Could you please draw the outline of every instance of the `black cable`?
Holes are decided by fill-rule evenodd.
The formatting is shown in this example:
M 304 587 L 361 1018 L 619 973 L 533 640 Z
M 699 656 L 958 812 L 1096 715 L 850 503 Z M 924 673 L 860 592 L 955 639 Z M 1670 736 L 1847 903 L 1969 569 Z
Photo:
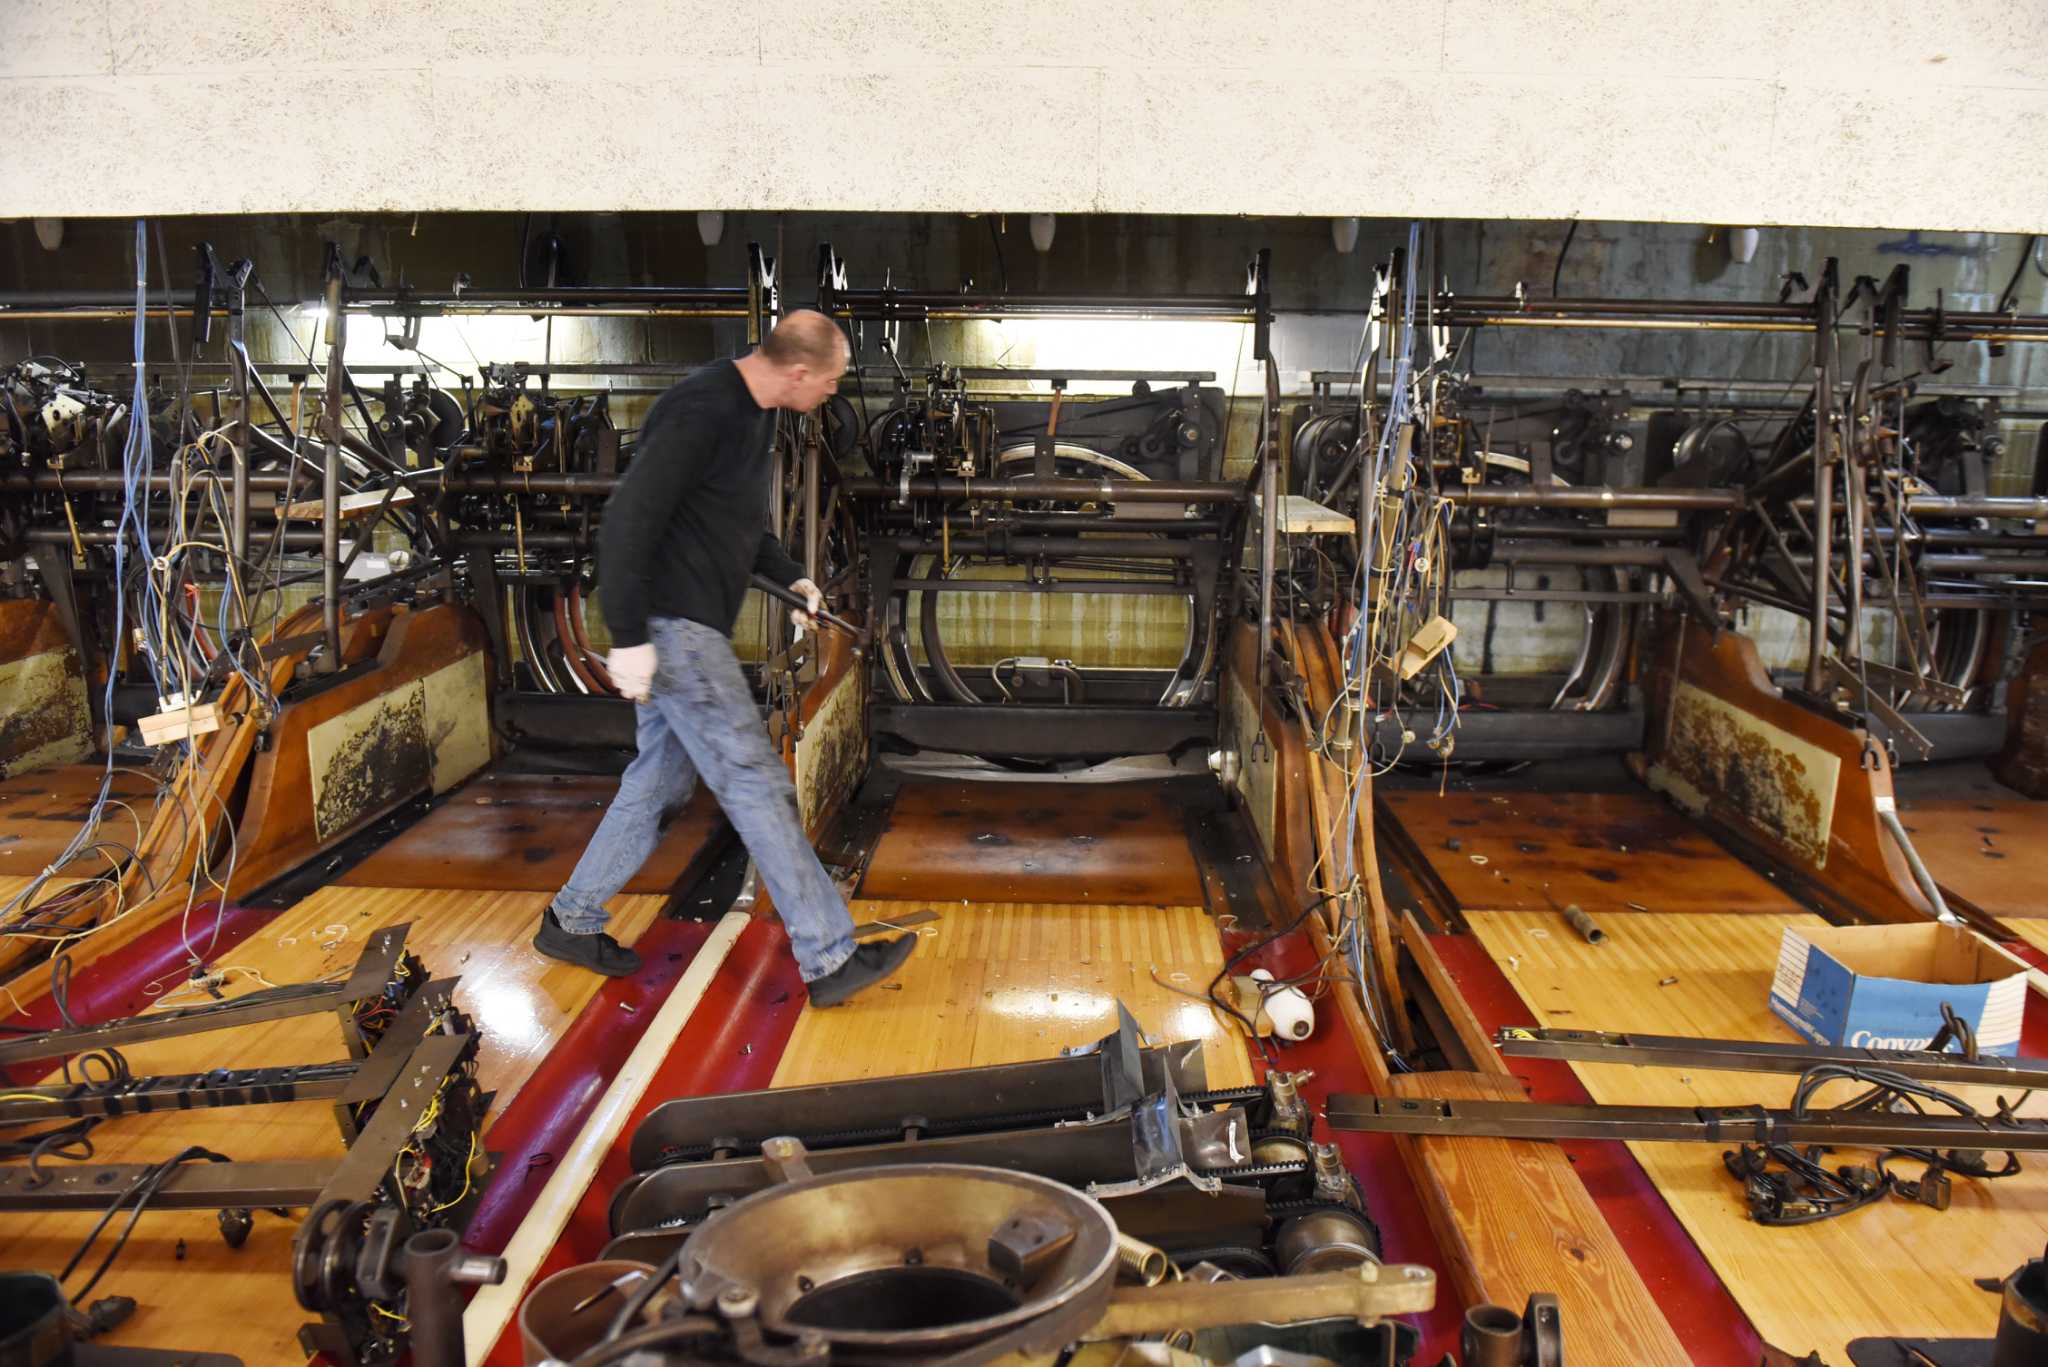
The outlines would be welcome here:
M 1000 292 L 1006 294 L 1010 291 L 1006 264 L 1000 241 L 1000 235 L 995 217 L 991 216 L 986 219 L 994 250 L 999 274 Z
M 2029 235 L 2026 239 L 2019 261 L 2005 287 L 2001 292 L 1993 311 L 2000 314 L 2006 313 L 2013 305 L 2020 280 L 2033 256 L 2039 235 Z
M 69 1298 L 76 1304 L 90 1294 L 123 1249 L 143 1211 L 175 1170 L 186 1162 L 198 1159 L 219 1163 L 232 1161 L 223 1155 L 193 1144 L 173 1157 L 147 1169 L 111 1203 L 58 1276 L 60 1283 L 70 1276 L 95 1245 L 106 1226 L 132 1197 L 137 1201 L 127 1223 L 89 1280 Z
M 1259 1036 L 1255 1021 L 1247 1017 L 1232 1004 L 1218 996 L 1217 989 L 1240 963 L 1284 937 L 1298 931 L 1311 915 L 1338 897 L 1339 893 L 1334 892 L 1325 894 L 1306 904 L 1290 923 L 1247 944 L 1228 957 L 1208 986 L 1205 994 L 1209 1001 L 1243 1026 L 1249 1038 L 1258 1044 L 1270 1062 L 1272 1057 L 1270 1045 Z
M 1579 221 L 1574 219 L 1571 223 L 1557 258 L 1553 273 L 1553 279 L 1550 293 L 1553 298 L 1558 297 L 1562 269 L 1579 225 Z
M 1743 1146 L 1723 1154 L 1724 1166 L 1744 1184 L 1752 1220 L 1772 1227 L 1811 1224 L 1859 1210 L 1890 1195 L 1939 1210 L 1949 1206 L 1949 1173 L 1988 1181 L 2020 1172 L 2018 1155 L 2008 1150 L 2003 1168 L 1992 1169 L 1977 1149 L 1949 1150 L 1897 1146 L 1880 1150 L 1873 1165 L 1847 1164 L 1831 1170 L 1823 1162 L 1829 1148 L 1778 1143 Z M 2008 1104 L 2001 1096 L 1996 1114 L 1987 1116 L 1956 1094 L 1884 1068 L 1823 1064 L 1805 1071 L 1797 1082 L 1790 1107 L 1793 1116 L 1807 1116 L 1813 1096 L 1831 1081 L 1864 1083 L 1870 1089 L 1829 1110 L 1840 1112 L 1909 1110 L 1926 1115 L 1929 1103 L 1977 1120 L 1991 1136 L 2027 1098 Z M 1966 1057 L 1974 1057 L 1974 1039 L 1966 1024 L 1945 1007 L 1941 1042 L 1954 1038 Z M 1901 1161 L 1922 1163 L 1919 1177 L 1908 1178 L 1892 1171 L 1890 1164 Z

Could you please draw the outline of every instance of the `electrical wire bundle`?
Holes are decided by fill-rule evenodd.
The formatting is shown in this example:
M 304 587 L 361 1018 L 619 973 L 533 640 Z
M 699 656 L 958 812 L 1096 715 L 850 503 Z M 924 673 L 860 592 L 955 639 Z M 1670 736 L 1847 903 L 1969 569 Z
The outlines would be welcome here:
M 1824 1145 L 1748 1144 L 1722 1154 L 1725 1167 L 1743 1184 L 1752 1219 L 1767 1226 L 1807 1225 L 1839 1217 L 1892 1197 L 1944 1211 L 1951 1204 L 1951 1174 L 1987 1180 L 2010 1176 L 2021 1170 L 2018 1155 L 2007 1150 L 2003 1166 L 1995 1168 L 1986 1160 L 1986 1151 L 1897 1147 L 1882 1150 L 1870 1164 L 1844 1164 L 1830 1168 L 1824 1161 L 1832 1151 Z M 1898 1111 L 1925 1114 L 1931 1105 L 1981 1121 L 1989 1141 L 2031 1093 L 2010 1104 L 2000 1096 L 1995 1114 L 1986 1115 L 1957 1094 L 1882 1067 L 1823 1063 L 1800 1075 L 1789 1109 L 1796 1118 L 1821 1110 L 1839 1112 Z M 1838 1080 L 1860 1084 L 1869 1090 L 1837 1106 L 1817 1109 L 1812 1102 L 1821 1088 Z M 1920 1163 L 1919 1175 L 1910 1177 L 1891 1168 L 1897 1162 Z
M 417 1229 L 444 1222 L 444 1213 L 461 1205 L 474 1192 L 480 1157 L 480 1135 L 488 1098 L 477 1084 L 473 1047 L 465 1061 L 443 1079 L 392 1163 L 390 1186 L 395 1197 L 408 1210 Z

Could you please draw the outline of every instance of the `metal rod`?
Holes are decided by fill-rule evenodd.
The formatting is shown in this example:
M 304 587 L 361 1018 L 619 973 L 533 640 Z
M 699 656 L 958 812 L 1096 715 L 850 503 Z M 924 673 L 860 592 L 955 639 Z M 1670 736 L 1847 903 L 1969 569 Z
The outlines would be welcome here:
M 138 1044 L 296 1016 L 343 1005 L 383 990 L 398 964 L 410 926 L 409 922 L 374 933 L 366 942 L 346 982 L 297 984 L 250 994 L 220 1004 L 171 1010 L 18 1037 L 0 1037 L 0 1065 L 33 1059 L 56 1058 L 109 1047 Z
M 1947 904 L 1938 884 L 1922 861 L 1898 815 L 1894 799 L 1881 797 L 1877 803 L 1877 811 L 1881 822 L 1890 834 L 1907 863 L 1915 882 L 1934 910 L 1939 922 L 1959 926 L 1960 920 Z
M 1327 1119 L 1332 1130 L 1465 1137 L 1821 1145 L 1881 1149 L 1901 1147 L 2001 1151 L 2048 1151 L 2048 1121 L 1927 1113 L 1827 1110 L 1798 1115 L 1790 1110 L 1746 1107 L 1633 1106 L 1476 1101 L 1333 1093 L 1328 1100 Z
M 246 316 L 243 308 L 242 289 L 237 286 L 227 332 L 230 357 L 233 362 L 230 379 L 234 406 L 234 430 L 232 441 L 231 517 L 229 547 L 234 559 L 242 564 L 247 564 L 250 498 L 248 459 L 251 424 L 250 384 L 245 339 Z
M 1161 539 L 1034 535 L 1001 535 L 951 536 L 951 550 L 991 555 L 1121 557 L 1151 559 L 1188 559 L 1203 551 L 1203 546 L 1176 539 Z M 903 554 L 936 554 L 943 548 L 939 538 L 898 537 L 894 547 Z
M 971 580 L 956 578 L 900 578 L 892 581 L 892 588 L 899 591 L 961 592 L 965 593 L 1088 594 L 1186 597 L 1191 591 L 1189 587 L 1172 583 L 1123 580 L 1062 580 L 1050 582 L 1029 581 Z
M 1272 637 L 1278 532 L 1278 441 L 1273 429 L 1280 415 L 1269 410 L 1266 416 L 1267 428 L 1261 450 L 1260 490 L 1260 540 L 1258 592 L 1259 632 L 1257 647 L 1256 687 L 1252 705 L 1255 711 L 1264 705 L 1265 689 L 1269 674 L 1269 657 L 1273 649 Z
M 1440 492 L 1454 504 L 1477 507 L 1538 507 L 1597 510 L 1731 511 L 1742 507 L 1744 500 L 1740 489 L 1574 488 L 1557 486 L 1499 487 L 1451 485 Z
M 1920 1081 L 2022 1088 L 2048 1087 L 2048 1060 L 1983 1055 L 1974 1060 L 1957 1053 L 1922 1050 L 1857 1048 L 1800 1043 L 1741 1041 L 1548 1028 L 1502 1027 L 1495 1042 L 1503 1055 L 1639 1066 L 1798 1074 L 1822 1064 L 1880 1068 Z
M 803 455 L 803 562 L 805 575 L 815 583 L 819 576 L 822 538 L 819 524 L 820 487 L 822 455 L 822 421 L 815 413 L 805 418 L 802 425 L 805 436 Z
M 1245 502 L 1245 491 L 1235 482 L 1134 480 L 1090 480 L 1070 478 L 1030 479 L 971 479 L 925 476 L 909 479 L 906 492 L 913 498 L 963 498 L 990 501 L 1079 501 L 1235 504 Z M 850 497 L 896 499 L 905 490 L 899 483 L 871 477 L 846 479 L 843 487 Z
M 327 303 L 328 351 L 324 418 L 328 435 L 323 472 L 322 529 L 323 591 L 322 610 L 325 647 L 318 665 L 319 673 L 334 673 L 342 667 L 340 575 L 340 491 L 343 366 L 347 319 L 341 307 L 343 280 L 338 268 L 330 272 L 326 293 Z
M 68 471 L 44 470 L 29 472 L 16 470 L 0 473 L 0 492 L 11 493 L 38 492 L 120 492 L 126 489 L 126 475 L 112 471 Z M 311 481 L 311 475 L 247 474 L 248 489 L 258 492 L 281 492 Z M 168 473 L 137 477 L 135 482 L 153 492 L 168 492 L 173 480 Z

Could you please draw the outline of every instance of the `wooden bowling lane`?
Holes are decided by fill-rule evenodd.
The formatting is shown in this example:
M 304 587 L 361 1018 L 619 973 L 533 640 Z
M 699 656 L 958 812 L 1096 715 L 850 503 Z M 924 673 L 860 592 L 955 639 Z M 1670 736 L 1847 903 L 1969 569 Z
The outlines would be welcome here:
M 1054 783 L 923 780 L 904 783 L 860 886 L 859 895 L 868 898 L 1005 903 L 1051 902 L 1190 906 L 1203 902 L 1202 878 L 1190 849 L 1188 811 L 1182 789 L 1169 783 Z
M 1215 925 L 1200 906 L 1011 904 L 936 904 L 939 920 L 918 928 L 919 947 L 893 980 L 836 1009 L 803 1011 L 777 1067 L 773 1085 L 788 1086 L 1028 1061 L 1050 1057 L 1063 1047 L 1096 1041 L 1117 1027 L 1116 1002 L 1122 1000 L 1148 1035 L 1165 1040 L 1202 1039 L 1210 1086 L 1249 1085 L 1254 1073 L 1242 1035 L 1205 1004 L 1180 993 L 1202 993 L 1224 959 Z M 856 921 L 901 910 L 899 902 L 856 902 Z
M 1449 792 L 1398 790 L 1379 795 L 1396 841 L 1406 845 L 1411 861 L 1421 860 L 1457 910 L 1546 911 L 1575 903 L 1594 916 L 1627 910 L 1630 901 L 1656 912 L 1742 912 L 1780 914 L 1797 911 L 1799 906 L 1769 881 L 1726 851 L 1686 817 L 1647 791 L 1615 793 Z
M 1764 1340 L 1800 1356 L 1814 1350 L 1827 1362 L 1848 1362 L 1847 1342 L 1865 1336 L 1986 1338 L 1996 1321 L 1996 1301 L 1972 1284 L 1973 1277 L 2003 1277 L 2048 1240 L 2048 1164 L 2025 1161 L 2021 1174 L 1989 1183 L 1956 1178 L 1952 1207 L 1943 1213 L 1893 1199 L 1816 1225 L 1775 1229 L 1753 1223 L 1713 1144 L 1630 1144 L 1631 1150 Z M 1540 1025 L 1791 1043 L 1796 1038 L 1766 1003 L 1784 926 L 1823 924 L 1807 914 L 1625 914 L 1601 920 L 1608 940 L 1598 947 L 1583 943 L 1547 911 L 1471 913 L 1471 927 Z M 1790 1076 L 1574 1063 L 1581 1084 L 1596 1102 L 1623 1105 L 1785 1105 L 1796 1080 Z M 2048 1099 L 2036 1098 L 2021 1113 L 2048 1113 Z M 1824 1105 L 1848 1096 L 1838 1087 L 1822 1097 Z
M 619 784 L 610 776 L 513 774 L 490 771 L 478 777 L 334 881 L 340 886 L 439 889 L 486 889 L 553 893 L 567 881 Z M 723 816 L 707 789 L 700 788 L 688 805 L 669 822 L 655 851 L 624 889 L 631 894 L 665 894 L 716 850 L 726 829 Z

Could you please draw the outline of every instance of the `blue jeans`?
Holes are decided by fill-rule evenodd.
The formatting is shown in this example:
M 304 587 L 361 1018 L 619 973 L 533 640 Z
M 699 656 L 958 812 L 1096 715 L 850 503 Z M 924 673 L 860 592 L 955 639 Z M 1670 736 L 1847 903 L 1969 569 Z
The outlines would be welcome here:
M 660 815 L 689 799 L 700 775 L 743 840 L 784 924 L 803 979 L 809 983 L 838 969 L 853 952 L 852 917 L 802 831 L 795 791 L 783 761 L 770 746 L 757 706 L 728 639 L 715 629 L 686 619 L 655 618 L 648 625 L 658 660 L 649 701 L 637 704 L 637 755 L 623 774 L 621 785 L 566 885 L 555 897 L 552 905 L 562 929 L 579 935 L 601 932 L 609 919 L 605 905 L 639 869 L 658 844 Z

